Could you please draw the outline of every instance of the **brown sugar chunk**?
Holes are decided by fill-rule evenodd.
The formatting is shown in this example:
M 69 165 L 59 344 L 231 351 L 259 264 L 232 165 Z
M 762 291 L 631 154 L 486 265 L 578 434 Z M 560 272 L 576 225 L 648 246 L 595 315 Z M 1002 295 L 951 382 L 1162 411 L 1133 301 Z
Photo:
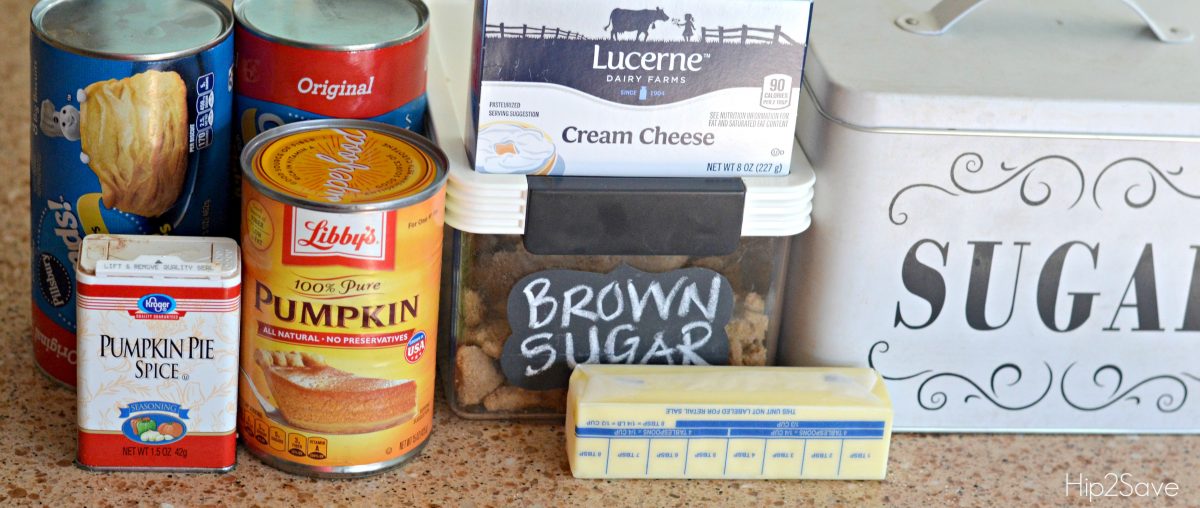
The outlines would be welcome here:
M 493 252 L 499 250 L 503 241 L 501 236 L 497 235 L 473 234 L 464 234 L 470 237 L 470 248 L 478 252 Z
M 766 300 L 758 293 L 751 292 L 745 295 L 745 296 L 741 301 L 742 307 L 745 312 L 763 314 L 765 318 L 766 306 Z
M 492 310 L 499 310 L 501 315 L 506 309 L 509 291 L 517 281 L 529 274 L 540 270 L 528 252 L 508 251 L 501 251 L 490 254 L 483 254 L 479 264 L 479 268 L 475 273 L 477 281 L 477 288 L 482 292 L 481 296 L 484 303 Z
M 565 404 L 566 394 L 565 390 L 559 389 L 544 391 L 528 390 L 509 385 L 499 388 L 485 398 L 483 402 L 485 409 L 491 412 L 509 412 L 540 408 L 553 412 L 565 412 Z
M 752 342 L 745 345 L 743 349 L 742 356 L 743 365 L 756 366 L 762 366 L 767 365 L 767 352 L 763 342 Z
M 503 384 L 505 380 L 503 375 L 497 367 L 495 361 L 484 352 L 481 348 L 473 346 L 467 346 L 458 348 L 455 359 L 458 375 L 455 380 L 457 398 L 460 404 L 468 406 L 478 404 L 490 393 Z
M 483 324 L 483 325 L 469 330 L 463 337 L 461 344 L 480 347 L 488 356 L 494 358 L 499 358 L 510 331 L 506 321 L 502 320 L 495 320 Z
M 469 289 L 464 292 L 462 304 L 464 324 L 469 328 L 475 327 L 481 324 L 485 318 L 486 310 L 482 297 L 479 292 Z
M 689 258 L 686 256 L 634 256 L 625 258 L 625 263 L 644 272 L 655 273 L 662 273 L 671 271 L 682 268 L 687 264 Z
M 726 328 L 730 343 L 730 365 L 766 365 L 767 355 L 766 342 L 770 321 L 769 316 L 765 313 L 766 304 L 762 296 L 756 293 L 750 293 L 743 297 L 737 299 L 734 316 Z

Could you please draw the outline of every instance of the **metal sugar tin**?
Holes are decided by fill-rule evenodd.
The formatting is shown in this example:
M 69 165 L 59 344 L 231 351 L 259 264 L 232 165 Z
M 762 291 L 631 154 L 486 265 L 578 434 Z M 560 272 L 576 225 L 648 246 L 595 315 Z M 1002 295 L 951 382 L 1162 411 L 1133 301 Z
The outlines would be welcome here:
M 791 282 L 781 354 L 789 365 L 871 365 L 883 373 L 896 406 L 896 430 L 986 432 L 1198 432 L 1200 374 L 1195 365 L 1200 318 L 1194 230 L 1179 220 L 1200 211 L 1200 177 L 1191 164 L 1200 154 L 1200 74 L 1182 71 L 1200 66 L 1200 53 L 1190 33 L 1200 29 L 1200 5 L 1192 2 L 1059 0 L 952 1 L 844 0 L 817 8 L 798 136 L 822 180 L 823 197 L 814 204 L 814 229 L 795 243 L 792 267 L 806 275 Z
M 236 400 L 241 271 L 238 247 L 232 239 L 216 238 L 113 235 L 91 235 L 84 240 L 79 268 L 78 465 L 88 470 L 216 472 L 230 471 L 236 463 Z
M 235 222 L 226 214 L 232 204 L 230 160 L 233 61 L 232 12 L 216 0 L 42 0 L 31 11 L 31 94 L 32 128 L 30 168 L 34 347 L 36 362 L 50 377 L 73 387 L 76 379 L 74 272 L 82 240 L 88 233 L 218 235 Z

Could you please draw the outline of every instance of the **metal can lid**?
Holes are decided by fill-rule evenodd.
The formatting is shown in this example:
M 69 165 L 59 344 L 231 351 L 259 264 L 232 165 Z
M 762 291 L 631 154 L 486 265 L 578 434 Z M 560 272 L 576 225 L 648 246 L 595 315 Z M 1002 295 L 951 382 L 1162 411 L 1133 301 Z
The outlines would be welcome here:
M 112 278 L 124 280 L 134 277 L 166 279 L 199 279 L 240 281 L 241 263 L 237 243 L 230 238 L 92 234 L 84 239 L 81 249 L 78 270 L 82 274 L 103 278 Z
M 375 49 L 409 41 L 425 31 L 430 13 L 422 0 L 238 0 L 234 7 L 236 16 L 242 26 L 268 39 L 296 46 L 317 49 L 353 51 Z
M 233 18 L 228 8 L 216 0 L 41 0 L 31 12 L 31 21 L 34 31 L 45 41 L 61 49 L 79 54 L 122 60 L 146 61 L 171 59 L 198 53 L 218 44 L 226 38 L 232 29 Z
M 445 156 L 437 146 L 423 137 L 401 128 L 376 122 L 357 120 L 316 120 L 290 124 L 262 133 L 248 144 L 242 154 L 241 162 L 244 177 L 267 196 L 290 205 L 322 211 L 346 213 L 398 209 L 426 200 L 444 187 L 447 176 Z

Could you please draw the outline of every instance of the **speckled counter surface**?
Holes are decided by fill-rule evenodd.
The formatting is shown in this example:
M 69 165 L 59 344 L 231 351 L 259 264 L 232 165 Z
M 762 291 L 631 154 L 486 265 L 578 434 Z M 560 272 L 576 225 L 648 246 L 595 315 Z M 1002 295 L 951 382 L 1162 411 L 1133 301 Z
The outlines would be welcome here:
M 252 505 L 269 506 L 401 506 L 712 506 L 883 505 L 912 506 L 1089 505 L 1087 498 L 1067 494 L 1064 481 L 1068 475 L 1104 482 L 1107 473 L 1129 473 L 1130 481 L 1179 484 L 1178 496 L 1137 502 L 1177 506 L 1200 506 L 1200 437 L 1131 436 L 897 435 L 893 441 L 888 479 L 882 482 L 816 482 L 584 481 L 571 479 L 564 454 L 561 424 L 463 421 L 439 405 L 434 431 L 423 456 L 403 468 L 367 479 L 348 481 L 321 481 L 279 473 L 241 451 L 237 471 L 227 475 L 101 474 L 83 472 L 71 465 L 75 450 L 75 394 L 48 381 L 32 367 L 30 342 L 28 174 L 29 98 L 27 13 L 34 0 L 0 0 L 0 34 L 4 49 L 0 59 L 0 151 L 7 161 L 0 169 L 0 222 L 8 248 L 0 250 L 0 329 L 3 334 L 0 365 L 4 401 L 0 413 L 0 505 L 101 506 L 147 505 L 202 506 Z M 1101 504 L 1126 504 L 1130 500 L 1102 499 Z

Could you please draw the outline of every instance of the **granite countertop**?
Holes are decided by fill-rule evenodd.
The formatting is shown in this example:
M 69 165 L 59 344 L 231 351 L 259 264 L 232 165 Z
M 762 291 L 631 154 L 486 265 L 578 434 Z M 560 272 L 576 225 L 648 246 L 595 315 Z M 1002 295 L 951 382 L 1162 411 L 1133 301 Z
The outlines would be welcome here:
M 248 505 L 273 506 L 315 502 L 320 505 L 561 506 L 652 506 L 943 505 L 1089 505 L 1087 498 L 1066 492 L 1065 478 L 1082 476 L 1101 483 L 1109 473 L 1129 473 L 1130 481 L 1179 484 L 1179 496 L 1154 500 L 1167 505 L 1200 505 L 1200 437 L 1158 436 L 932 435 L 895 435 L 886 482 L 588 481 L 572 479 L 566 462 L 561 424 L 468 421 L 456 417 L 442 404 L 438 405 L 433 434 L 423 456 L 400 469 L 367 479 L 340 481 L 317 480 L 280 473 L 241 451 L 237 470 L 226 475 L 102 474 L 81 471 L 71 463 L 75 453 L 75 395 L 36 372 L 31 355 L 28 214 L 29 110 L 28 11 L 35 0 L 0 0 L 0 11 L 9 13 L 0 23 L 5 52 L 0 58 L 0 149 L 11 161 L 0 169 L 0 202 L 9 213 L 0 214 L 11 248 L 0 251 L 0 324 L 5 346 L 0 352 L 0 370 L 6 402 L 0 408 L 0 426 L 8 441 L 0 457 L 0 505 L 83 505 L 100 507 L 131 504 L 189 506 Z

